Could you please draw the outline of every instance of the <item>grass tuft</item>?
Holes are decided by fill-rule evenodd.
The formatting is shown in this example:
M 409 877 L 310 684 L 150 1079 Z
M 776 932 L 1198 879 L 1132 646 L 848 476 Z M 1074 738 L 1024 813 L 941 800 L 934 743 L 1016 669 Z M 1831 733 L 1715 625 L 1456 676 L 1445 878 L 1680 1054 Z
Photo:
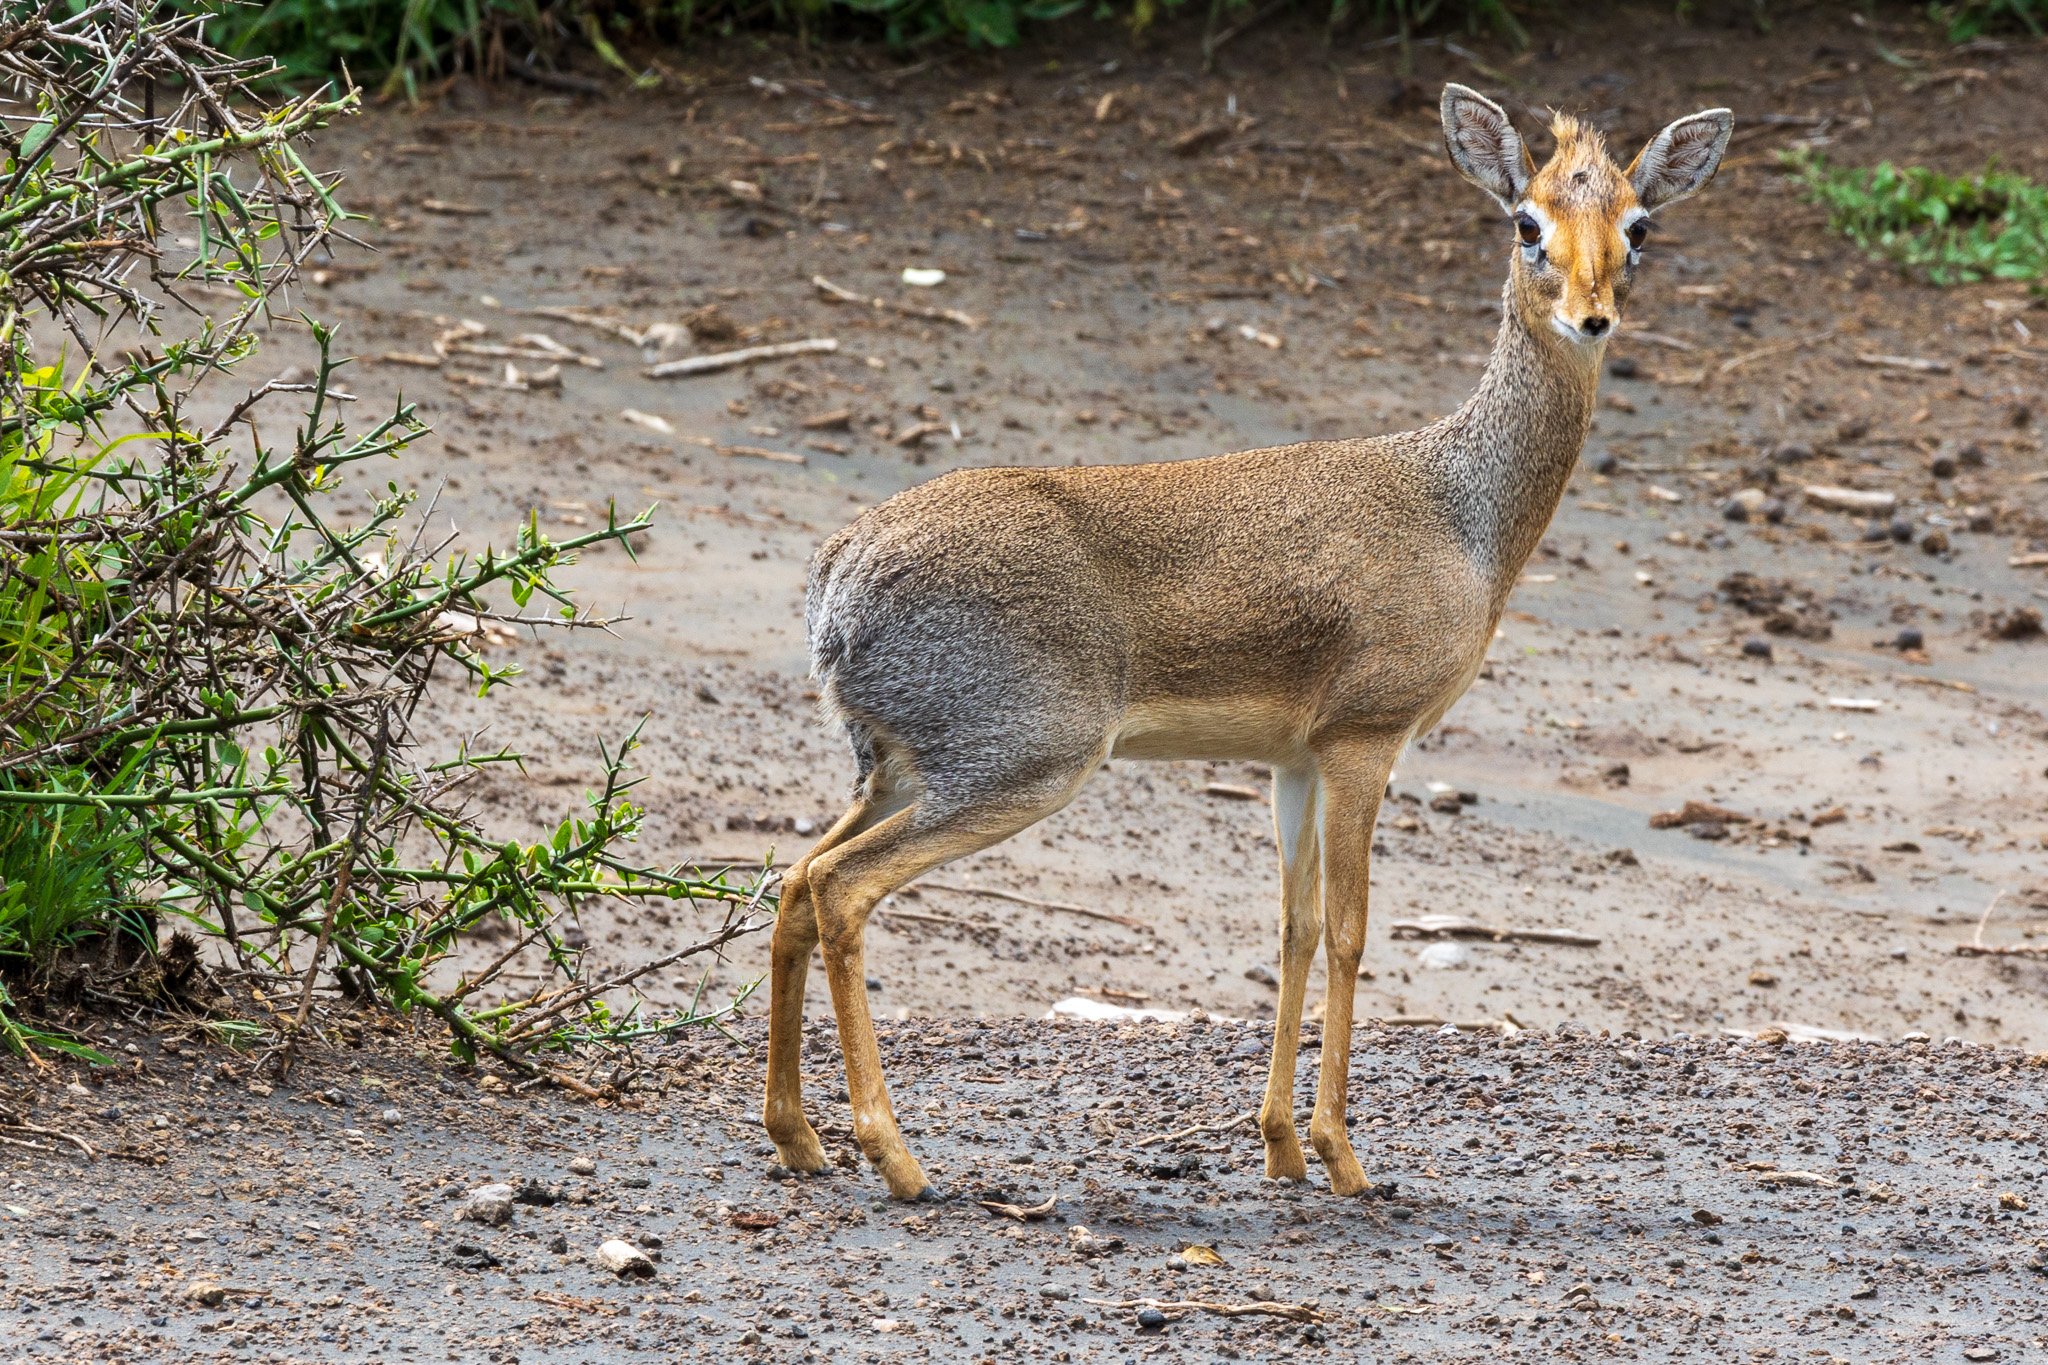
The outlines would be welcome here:
M 1873 168 L 1834 168 L 1812 152 L 1790 152 L 1782 159 L 1813 201 L 1827 209 L 1830 226 L 1876 257 L 1890 260 L 1933 284 L 1947 286 L 1991 280 L 2038 281 L 2048 272 L 2048 187 L 2024 176 L 1991 168 L 1972 175 L 1952 176 L 1927 168 L 1883 163 Z

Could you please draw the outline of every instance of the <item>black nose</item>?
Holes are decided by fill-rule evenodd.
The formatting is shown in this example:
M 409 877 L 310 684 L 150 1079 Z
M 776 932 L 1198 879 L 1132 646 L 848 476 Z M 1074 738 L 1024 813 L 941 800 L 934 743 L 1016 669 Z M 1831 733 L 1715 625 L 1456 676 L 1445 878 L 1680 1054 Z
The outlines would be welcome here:
M 1608 318 L 1601 316 L 1592 316 L 1585 319 L 1581 325 L 1581 330 L 1585 335 L 1596 338 L 1605 334 L 1612 324 Z

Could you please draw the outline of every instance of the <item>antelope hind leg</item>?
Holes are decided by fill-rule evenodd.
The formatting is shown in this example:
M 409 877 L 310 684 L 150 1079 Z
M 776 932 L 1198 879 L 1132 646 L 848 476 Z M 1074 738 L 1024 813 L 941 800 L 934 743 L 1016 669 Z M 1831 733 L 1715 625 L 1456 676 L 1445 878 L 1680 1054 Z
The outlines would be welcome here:
M 972 811 L 921 821 L 922 805 L 913 805 L 812 860 L 807 879 L 840 1034 L 857 1142 L 898 1200 L 939 1198 L 902 1140 L 884 1080 L 868 1002 L 862 936 L 869 914 L 881 898 L 940 864 L 987 847 L 1030 825 L 1061 803 L 1020 811 Z
M 810 957 L 820 938 L 809 883 L 809 867 L 814 860 L 905 804 L 890 791 L 864 793 L 784 877 L 772 939 L 769 1032 L 763 1119 L 781 1164 L 794 1172 L 814 1173 L 824 1168 L 825 1154 L 817 1133 L 804 1115 L 801 1093 L 801 1064 L 803 1008 Z

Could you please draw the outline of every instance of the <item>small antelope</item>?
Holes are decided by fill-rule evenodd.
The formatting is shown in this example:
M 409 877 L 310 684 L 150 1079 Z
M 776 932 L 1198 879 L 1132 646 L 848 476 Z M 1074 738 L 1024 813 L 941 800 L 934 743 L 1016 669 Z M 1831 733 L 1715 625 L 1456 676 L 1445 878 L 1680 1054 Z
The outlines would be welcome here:
M 1700 191 L 1714 175 L 1733 130 L 1729 110 L 1712 109 L 1672 122 L 1622 171 L 1596 132 L 1561 114 L 1551 124 L 1557 150 L 1539 172 L 1503 109 L 1468 87 L 1447 85 L 1440 109 L 1451 162 L 1504 209 L 1513 233 L 1503 319 L 1478 391 L 1455 413 L 1421 430 L 1145 465 L 960 470 L 887 500 L 825 543 L 810 566 L 805 612 L 813 664 L 827 707 L 845 726 L 859 767 L 854 805 L 786 875 L 774 937 L 764 1122 L 785 1167 L 815 1173 L 826 1160 L 799 1094 L 802 1008 L 810 954 L 822 942 L 859 1145 L 900 1200 L 937 1197 L 902 1140 L 882 1076 L 864 980 L 863 929 L 878 901 L 932 868 L 1000 842 L 1066 805 L 1106 758 L 1258 760 L 1270 764 L 1282 877 L 1281 978 L 1269 1076 L 1259 1117 L 1269 1178 L 1307 1178 L 1292 1105 L 1301 1009 L 1319 929 L 1325 933 L 1329 991 L 1310 1139 L 1340 1196 L 1370 1188 L 1348 1138 L 1346 1109 L 1355 984 L 1366 931 L 1371 831 L 1397 754 L 1441 718 L 1477 674 L 1508 596 L 1554 512 L 1589 428 L 1605 342 L 1618 322 L 1655 211 Z

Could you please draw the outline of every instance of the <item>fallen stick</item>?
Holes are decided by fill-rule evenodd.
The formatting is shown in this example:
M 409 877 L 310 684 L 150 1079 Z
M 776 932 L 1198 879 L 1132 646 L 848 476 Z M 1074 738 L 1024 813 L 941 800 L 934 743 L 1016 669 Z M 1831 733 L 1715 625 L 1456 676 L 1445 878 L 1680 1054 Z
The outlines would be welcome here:
M 947 321 L 974 331 L 982 324 L 980 320 L 962 311 L 864 296 L 835 284 L 821 275 L 814 275 L 810 283 L 832 301 L 895 311 L 902 315 L 930 320 Z
M 1832 338 L 1839 329 L 1831 328 L 1814 336 L 1787 340 L 1764 346 L 1731 358 L 1721 363 L 1716 372 L 1724 375 L 1760 359 L 1817 344 Z
M 1888 512 L 1894 509 L 1897 503 L 1896 495 L 1887 491 L 1869 491 L 1827 486 L 1805 486 L 1802 492 L 1809 502 L 1832 509 L 1855 512 Z
M 1864 353 L 1858 353 L 1856 357 L 1859 363 L 1872 367 L 1896 369 L 1918 373 L 1937 374 L 1949 373 L 1952 367 L 1947 361 L 1914 357 Z
M 810 338 L 801 340 L 683 358 L 658 364 L 647 368 L 644 372 L 650 378 L 672 378 L 712 372 L 767 360 L 787 358 L 805 354 L 835 352 L 840 344 L 836 338 Z
M 1898 683 L 1956 691 L 1966 693 L 1975 693 L 1978 689 L 1967 681 L 1903 675 L 1892 675 L 1892 680 Z
M 1149 931 L 1149 926 L 1143 921 L 1130 917 L 1075 904 L 1037 899 L 1016 893 L 990 888 L 980 888 L 948 883 L 935 883 L 926 881 L 917 884 L 925 888 L 979 896 L 1012 902 L 1034 908 L 1063 912 L 1114 923 L 1130 928 Z
M 808 465 L 807 457 L 800 454 L 744 445 L 715 445 L 714 449 L 720 456 L 758 459 L 766 461 L 799 465 Z
M 1395 921 L 1390 927 L 1392 934 L 1403 935 L 1484 938 L 1496 941 L 1524 941 L 1577 946 L 1599 946 L 1601 938 L 1571 930 L 1538 927 L 1488 926 L 1476 920 L 1458 916 L 1432 915 L 1416 919 Z
M 970 929 L 987 930 L 996 927 L 986 922 L 980 922 L 934 912 L 910 910 L 890 906 L 878 908 L 874 913 L 887 917 L 916 922 Z
M 0 1126 L 14 1131 L 29 1133 L 66 1142 L 78 1148 L 88 1160 L 97 1160 L 97 1154 L 91 1145 L 72 1134 L 21 1121 L 0 1122 Z
M 2009 567 L 2021 568 L 2026 567 L 2048 567 L 2048 553 L 2029 553 L 2010 557 L 2008 561 Z
M 1171 1132 L 1155 1134 L 1136 1140 L 1133 1145 L 1140 1148 L 1179 1140 L 1184 1138 L 1222 1132 L 1254 1122 L 1257 1116 L 1257 1110 L 1246 1110 L 1230 1118 L 1212 1123 L 1197 1125 Z
M 1775 1185 L 1788 1185 L 1811 1188 L 1838 1189 L 1842 1187 L 1841 1182 L 1813 1172 L 1769 1170 L 1756 1173 L 1756 1179 L 1759 1183 Z
M 1630 330 L 1624 334 L 1628 340 L 1682 352 L 1693 352 L 1698 349 L 1693 343 L 1674 337 L 1652 331 Z
M 1970 943 L 1955 945 L 1955 954 L 1961 956 L 2013 956 L 2017 957 L 2048 956 L 2048 945 L 1986 945 L 1983 941 L 1983 934 L 1993 910 L 2005 893 L 2001 889 L 1994 894 L 1980 918 Z
M 1463 1021 L 1447 1020 L 1439 1016 L 1425 1015 L 1401 1015 L 1368 1020 L 1385 1027 L 1426 1027 L 1439 1028 L 1447 1024 L 1462 1032 L 1497 1032 L 1505 1036 L 1513 1036 L 1526 1028 L 1510 1015 L 1505 1013 L 1501 1020 L 1475 1020 Z
M 503 359 L 519 359 L 558 362 L 566 360 L 588 368 L 603 369 L 603 363 L 600 359 L 565 348 L 551 350 L 535 346 L 521 346 L 492 343 L 477 343 L 458 340 L 449 342 L 446 349 L 451 353 Z
M 1038 1205 L 1026 1206 L 995 1200 L 977 1200 L 979 1205 L 996 1213 L 1020 1222 L 1043 1220 L 1055 1211 L 1057 1198 L 1054 1194 Z
M 926 438 L 943 433 L 947 429 L 945 424 L 937 422 L 919 422 L 908 426 L 892 438 L 892 444 L 904 448 L 908 448 L 921 445 Z
M 1257 1316 L 1272 1316 L 1303 1323 L 1317 1323 L 1323 1321 L 1323 1315 L 1312 1305 L 1271 1302 L 1258 1302 L 1239 1304 L 1194 1300 L 1178 1300 L 1170 1301 L 1151 1298 L 1111 1301 L 1113 1300 L 1083 1299 L 1088 1304 L 1122 1310 L 1149 1309 L 1170 1315 L 1201 1311 L 1228 1317 Z
M 539 306 L 516 311 L 525 315 L 546 318 L 584 327 L 638 346 L 643 345 L 645 334 L 629 325 L 603 315 L 570 306 Z

